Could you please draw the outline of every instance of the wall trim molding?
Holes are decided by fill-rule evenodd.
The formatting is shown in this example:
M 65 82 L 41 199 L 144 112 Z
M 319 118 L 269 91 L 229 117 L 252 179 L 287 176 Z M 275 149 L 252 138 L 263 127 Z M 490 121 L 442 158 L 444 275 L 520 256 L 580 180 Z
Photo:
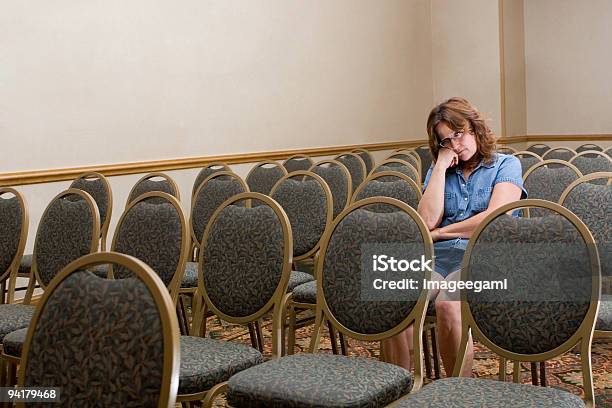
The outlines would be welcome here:
M 204 167 L 208 164 L 221 161 L 230 164 L 255 163 L 266 159 L 281 160 L 299 153 L 311 156 L 323 156 L 334 155 L 360 148 L 376 151 L 416 147 L 427 143 L 426 139 L 415 140 L 335 146 L 328 147 L 287 150 L 194 157 L 100 165 L 27 171 L 0 173 L 0 187 L 27 185 L 72 180 L 82 173 L 95 171 L 108 176 L 119 176 L 164 171 L 179 170 Z M 537 135 L 509 136 L 500 138 L 498 142 L 507 144 L 518 143 L 529 143 L 555 141 L 612 141 L 612 134 L 569 134 L 567 135 Z

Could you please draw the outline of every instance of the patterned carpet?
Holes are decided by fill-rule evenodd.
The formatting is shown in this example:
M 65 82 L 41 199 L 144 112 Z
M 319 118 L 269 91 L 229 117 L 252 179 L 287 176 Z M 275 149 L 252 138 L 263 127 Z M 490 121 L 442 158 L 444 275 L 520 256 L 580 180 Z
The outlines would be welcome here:
M 612 408 L 612 339 L 595 339 L 592 350 L 592 359 L 593 375 L 596 398 L 596 406 Z M 559 358 L 547 362 L 547 380 L 549 386 L 560 388 L 578 395 L 583 396 L 581 371 L 579 355 L 569 352 Z M 476 377 L 496 379 L 498 374 L 498 361 L 495 355 L 479 344 L 475 344 L 474 373 Z M 209 319 L 209 333 L 211 337 L 235 341 L 251 345 L 248 330 L 243 326 L 223 325 L 216 319 Z M 349 339 L 349 355 L 378 358 L 379 353 L 379 343 L 365 343 Z M 298 330 L 296 341 L 296 352 L 302 352 L 307 349 L 312 331 L 312 325 Z M 265 319 L 263 324 L 264 342 L 264 355 L 269 357 L 271 348 L 269 332 L 269 321 Z M 321 341 L 321 352 L 331 353 L 331 343 L 326 330 Z M 528 364 L 524 364 L 522 372 L 522 382 L 531 384 L 531 377 Z M 221 397 L 214 406 L 225 407 L 225 401 Z M 507 371 L 511 378 L 513 365 L 509 364 Z

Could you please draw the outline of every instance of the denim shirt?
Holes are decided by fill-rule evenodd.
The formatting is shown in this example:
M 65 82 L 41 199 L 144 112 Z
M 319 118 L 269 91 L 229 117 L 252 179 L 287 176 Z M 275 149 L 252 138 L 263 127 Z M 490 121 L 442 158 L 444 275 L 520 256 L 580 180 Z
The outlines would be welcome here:
M 521 165 L 519 159 L 511 155 L 497 153 L 490 164 L 481 161 L 465 181 L 463 173 L 458 167 L 449 168 L 446 172 L 444 195 L 444 213 L 439 228 L 465 220 L 487 209 L 495 184 L 503 182 L 509 182 L 519 186 L 522 190 L 521 199 L 526 198 L 527 193 L 523 186 Z M 433 168 L 433 163 L 427 173 L 424 183 L 423 191 L 425 190 L 429 181 Z

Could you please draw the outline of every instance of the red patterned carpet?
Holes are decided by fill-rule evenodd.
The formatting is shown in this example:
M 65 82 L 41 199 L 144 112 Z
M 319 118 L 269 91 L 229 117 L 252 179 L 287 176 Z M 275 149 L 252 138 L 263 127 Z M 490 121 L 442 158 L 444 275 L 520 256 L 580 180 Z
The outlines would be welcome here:
M 596 339 L 593 345 L 592 356 L 593 375 L 596 398 L 596 406 L 612 408 L 612 339 Z M 549 386 L 560 388 L 578 395 L 583 396 L 581 370 L 579 356 L 570 352 L 554 360 L 547 362 L 547 380 Z M 494 354 L 481 345 L 477 343 L 475 347 L 474 372 L 476 377 L 496 379 L 498 374 L 498 360 Z M 215 338 L 229 339 L 250 345 L 250 338 L 247 330 L 244 326 L 221 325 L 217 319 L 209 320 L 210 335 Z M 379 343 L 365 343 L 349 339 L 349 354 L 367 357 L 379 357 Z M 302 352 L 308 348 L 312 326 L 298 330 L 296 342 L 296 352 Z M 271 348 L 268 326 L 265 321 L 263 329 L 264 335 L 264 355 L 269 357 Z M 326 330 L 322 339 L 320 352 L 326 352 L 331 353 L 331 344 Z M 523 365 L 522 382 L 531 384 L 531 378 L 528 364 Z M 223 399 L 217 401 L 216 407 L 225 407 Z M 509 363 L 507 373 L 511 375 L 512 367 Z

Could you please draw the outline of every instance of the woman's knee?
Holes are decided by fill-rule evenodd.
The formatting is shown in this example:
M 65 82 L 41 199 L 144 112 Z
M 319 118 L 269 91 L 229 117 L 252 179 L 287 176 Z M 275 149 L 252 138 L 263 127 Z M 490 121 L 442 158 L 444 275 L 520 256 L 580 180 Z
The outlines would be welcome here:
M 435 302 L 436 315 L 438 320 L 447 324 L 452 324 L 461 323 L 461 303 L 458 301 L 451 301 L 439 300 Z

